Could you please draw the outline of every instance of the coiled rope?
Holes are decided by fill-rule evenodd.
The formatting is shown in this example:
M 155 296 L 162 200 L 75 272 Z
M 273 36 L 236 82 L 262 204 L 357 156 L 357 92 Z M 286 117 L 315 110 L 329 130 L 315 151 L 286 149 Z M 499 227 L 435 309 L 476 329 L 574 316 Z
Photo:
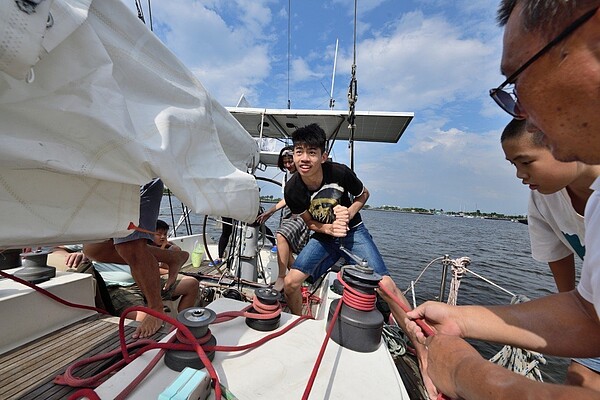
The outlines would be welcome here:
M 450 260 L 451 265 L 452 269 L 452 273 L 453 277 L 451 282 L 450 287 L 447 303 L 451 305 L 456 305 L 458 297 L 458 292 L 460 285 L 461 280 L 464 275 L 467 271 L 467 267 L 471 262 L 470 258 L 466 257 L 461 257 L 461 258 Z

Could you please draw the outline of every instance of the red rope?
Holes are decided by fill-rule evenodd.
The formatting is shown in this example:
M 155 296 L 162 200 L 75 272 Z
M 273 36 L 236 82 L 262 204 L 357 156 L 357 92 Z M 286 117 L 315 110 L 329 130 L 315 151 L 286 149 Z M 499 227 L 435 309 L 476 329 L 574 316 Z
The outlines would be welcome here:
M 345 282 L 342 277 L 342 271 L 337 273 L 337 278 L 344 287 L 344 290 L 341 298 L 338 303 L 327 330 L 326 335 L 321 347 L 305 389 L 302 399 L 306 400 L 310 394 L 321 362 L 332 331 L 339 315 L 343 303 L 344 304 L 361 311 L 370 311 L 375 308 L 376 298 L 375 293 L 371 294 L 363 293 L 354 289 Z
M 94 311 L 106 315 L 110 315 L 107 311 L 96 307 L 81 304 L 73 303 L 69 301 L 65 300 L 42 288 L 35 284 L 29 282 L 20 278 L 0 270 L 0 276 L 10 279 L 26 286 L 46 296 L 59 303 L 75 308 L 84 309 Z
M 271 334 L 264 337 L 254 342 L 243 345 L 233 346 L 226 346 L 222 345 L 212 346 L 205 346 L 205 351 L 226 351 L 230 352 L 237 351 L 241 351 L 260 346 L 268 341 L 281 335 L 287 332 L 300 323 L 311 318 L 307 316 L 299 316 L 297 319 L 284 328 Z
M 63 376 L 56 380 L 56 383 L 77 387 L 84 386 L 98 386 L 104 377 L 122 367 L 147 351 L 153 349 L 162 349 L 138 376 L 115 398 L 124 399 L 148 374 L 160 359 L 165 349 L 187 351 L 196 351 L 211 377 L 215 383 L 215 398 L 220 398 L 221 392 L 217 374 L 205 353 L 212 351 L 241 351 L 257 347 L 276 337 L 281 336 L 309 317 L 301 317 L 297 319 L 283 329 L 248 344 L 235 346 L 200 346 L 212 337 L 209 330 L 205 336 L 199 339 L 194 338 L 188 328 L 177 320 L 145 307 L 130 307 L 123 312 L 123 316 L 133 311 L 142 311 L 165 321 L 178 328 L 176 334 L 166 343 L 159 343 L 149 340 L 143 340 L 127 345 L 125 341 L 123 317 L 119 320 L 119 338 L 121 347 L 107 354 L 78 361 L 69 367 Z M 73 372 L 83 365 L 113 356 L 121 352 L 124 359 L 93 377 L 82 379 L 76 378 Z M 238 316 L 250 315 L 253 319 L 259 316 L 282 313 L 278 304 L 279 309 L 268 314 L 261 314 L 246 312 L 249 307 L 237 312 L 225 312 L 218 315 L 215 321 L 223 322 Z M 143 346 L 133 355 L 129 354 L 129 348 Z M 182 343 L 172 343 L 176 339 Z
M 411 311 L 410 307 L 400 301 L 400 299 L 393 293 L 388 290 L 383 285 L 381 281 L 379 283 L 379 288 L 383 291 L 401 308 L 406 312 Z M 426 324 L 426 322 L 422 319 L 414 319 L 415 323 L 422 329 L 425 336 L 428 337 L 435 335 L 435 333 L 430 326 Z M 437 400 L 445 400 L 449 398 L 442 393 L 438 393 Z M 414 353 L 416 356 L 416 351 Z
M 83 388 L 85 389 L 80 389 L 75 392 L 68 397 L 68 400 L 77 400 L 83 398 L 85 398 L 91 400 L 101 400 L 100 398 L 94 390 L 89 388 Z
M 349 285 L 342 279 L 342 274 L 340 270 L 337 275 L 337 279 L 340 281 L 344 288 L 342 296 L 343 301 L 349 306 L 355 309 L 362 311 L 372 311 L 375 307 L 376 301 L 376 297 L 375 293 L 369 294 L 363 293 L 355 289 Z
M 343 302 L 343 298 L 339 301 L 334 313 L 329 326 L 327 330 L 325 339 L 322 344 L 317 358 L 306 387 L 301 400 L 306 400 L 310 394 L 310 390 L 311 391 L 321 362 L 328 342 L 332 331 L 342 306 Z
M 310 318 L 314 318 L 312 312 L 312 307 L 313 303 L 320 304 L 322 300 L 318 296 L 311 294 L 307 287 L 303 286 L 301 291 L 303 304 L 307 305 L 306 306 L 306 315 Z
M 272 305 L 268 305 L 263 303 L 255 296 L 252 304 L 247 306 L 239 311 L 232 311 L 220 313 L 213 323 L 217 324 L 231 320 L 237 317 L 244 317 L 254 319 L 266 320 L 275 318 L 281 314 L 281 306 L 279 302 Z M 250 308 L 254 308 L 255 312 L 250 312 Z
M 411 308 L 402 302 L 400 300 L 395 294 L 391 292 L 380 282 L 379 285 L 379 289 L 386 293 L 386 295 L 390 297 L 396 304 L 406 312 L 411 311 Z M 421 319 L 414 320 L 417 324 L 422 329 L 426 337 L 432 336 L 435 334 L 431 327 L 425 323 L 426 322 Z

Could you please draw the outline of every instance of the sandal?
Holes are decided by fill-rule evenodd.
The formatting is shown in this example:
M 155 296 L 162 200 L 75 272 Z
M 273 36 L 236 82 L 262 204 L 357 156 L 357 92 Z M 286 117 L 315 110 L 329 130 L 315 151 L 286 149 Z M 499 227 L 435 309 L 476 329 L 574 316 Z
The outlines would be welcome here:
M 208 264 L 208 266 L 213 267 L 219 266 L 223 262 L 222 260 L 217 258 L 217 259 L 214 260 Z

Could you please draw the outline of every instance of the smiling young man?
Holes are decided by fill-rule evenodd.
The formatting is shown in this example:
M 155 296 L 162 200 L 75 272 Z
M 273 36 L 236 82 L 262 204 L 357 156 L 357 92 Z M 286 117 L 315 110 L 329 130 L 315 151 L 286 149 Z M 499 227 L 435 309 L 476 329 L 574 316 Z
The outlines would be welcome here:
M 292 135 L 294 149 L 293 156 L 297 171 L 286 184 L 284 194 L 286 203 L 293 214 L 300 215 L 310 230 L 314 232 L 310 240 L 297 257 L 284 281 L 284 291 L 288 307 L 293 314 L 300 315 L 302 311 L 301 285 L 310 275 L 315 279 L 325 273 L 341 257 L 347 257 L 340 249 L 341 245 L 357 256 L 367 260 L 370 268 L 383 277 L 382 283 L 408 306 L 408 302 L 392 280 L 381 256 L 359 213 L 369 197 L 369 192 L 353 171 L 345 165 L 329 161 L 325 150 L 326 140 L 325 131 L 315 123 L 296 130 Z M 426 388 L 432 399 L 438 393 L 425 372 L 427 367 L 426 352 L 423 346 L 416 343 L 416 349 L 422 374 Z M 401 326 L 405 331 L 405 313 L 398 307 L 391 307 Z
M 285 185 L 285 201 L 293 214 L 300 215 L 310 230 L 314 232 L 308 243 L 299 254 L 285 280 L 285 292 L 289 308 L 296 316 L 301 314 L 302 302 L 300 288 L 303 281 L 310 276 L 316 279 L 328 270 L 341 257 L 347 256 L 340 250 L 340 244 L 358 256 L 367 260 L 371 268 L 387 280 L 392 280 L 379 252 L 362 220 L 359 212 L 369 198 L 369 192 L 353 171 L 343 164 L 328 161 L 325 146 L 326 140 L 324 131 L 315 123 L 296 130 L 292 136 L 294 148 L 293 156 L 297 171 Z
M 566 357 L 600 357 L 600 208 L 600 178 L 591 185 L 594 192 L 588 200 L 585 211 L 585 240 L 586 254 L 579 283 L 576 289 L 515 305 L 490 307 L 470 306 L 455 307 L 429 302 L 408 313 L 410 319 L 422 318 L 434 328 L 436 334 L 427 340 L 414 320 L 407 323 L 422 343 L 427 343 L 429 350 L 429 374 L 438 388 L 448 396 L 467 399 L 545 398 L 562 399 L 600 399 L 600 392 L 585 388 L 535 382 L 486 361 L 462 338 L 472 338 L 501 343 Z M 564 161 L 579 161 L 590 164 L 600 163 L 600 41 L 600 1 L 580 0 L 502 0 L 497 20 L 505 27 L 501 68 L 507 80 L 489 93 L 497 104 L 514 117 L 527 120 L 527 130 L 543 132 L 544 140 L 557 160 Z

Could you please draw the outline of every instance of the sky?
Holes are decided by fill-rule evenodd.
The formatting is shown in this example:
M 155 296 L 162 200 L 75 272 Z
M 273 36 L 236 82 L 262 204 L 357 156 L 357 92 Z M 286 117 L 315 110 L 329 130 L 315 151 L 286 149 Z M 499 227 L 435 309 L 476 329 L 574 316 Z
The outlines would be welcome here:
M 494 19 L 499 0 L 357 0 L 356 44 L 354 40 L 354 0 L 180 0 L 158 1 L 151 1 L 153 32 L 199 79 L 208 91 L 224 106 L 235 106 L 242 94 L 253 107 L 286 108 L 288 98 L 293 109 L 328 109 L 333 72 L 336 40 L 339 40 L 333 95 L 336 109 L 347 109 L 347 92 L 354 53 L 358 86 L 357 110 L 413 112 L 415 117 L 397 144 L 386 144 L 357 142 L 355 146 L 355 172 L 372 194 L 368 203 L 371 207 L 386 205 L 442 209 L 446 211 L 472 211 L 525 214 L 529 189 L 516 178 L 514 169 L 504 157 L 499 141 L 500 133 L 511 118 L 498 108 L 488 95 L 489 89 L 497 86 L 505 79 L 499 72 L 502 32 Z M 349 164 L 347 144 L 337 143 L 332 155 L 335 161 Z M 147 25 L 149 21 L 148 2 L 141 0 Z M 135 0 L 123 0 L 134 10 Z M 264 175 L 272 178 L 277 172 L 268 171 Z

